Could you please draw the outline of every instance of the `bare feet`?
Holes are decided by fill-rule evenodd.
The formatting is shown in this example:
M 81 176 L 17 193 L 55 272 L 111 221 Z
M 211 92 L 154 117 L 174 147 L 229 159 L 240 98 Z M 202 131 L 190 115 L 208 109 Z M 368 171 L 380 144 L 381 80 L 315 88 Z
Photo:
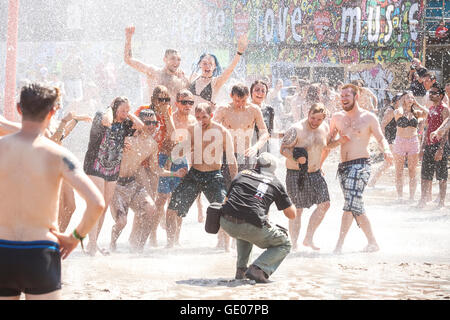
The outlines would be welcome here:
M 156 238 L 149 238 L 149 246 L 152 247 L 158 247 L 158 242 Z
M 336 247 L 333 252 L 333 254 L 341 254 L 342 252 L 342 247 Z
M 304 246 L 310 247 L 314 250 L 320 250 L 320 248 L 315 246 L 313 242 L 314 241 L 310 241 L 308 240 L 307 242 L 306 238 L 303 243 Z
M 379 251 L 379 246 L 376 244 L 370 244 L 366 246 L 363 250 L 363 252 L 374 252 Z
M 86 247 L 86 254 L 88 254 L 90 256 L 95 256 L 97 251 L 97 244 L 95 243 L 89 242 Z
M 112 242 L 110 244 L 110 252 L 116 252 L 117 248 L 117 244 Z

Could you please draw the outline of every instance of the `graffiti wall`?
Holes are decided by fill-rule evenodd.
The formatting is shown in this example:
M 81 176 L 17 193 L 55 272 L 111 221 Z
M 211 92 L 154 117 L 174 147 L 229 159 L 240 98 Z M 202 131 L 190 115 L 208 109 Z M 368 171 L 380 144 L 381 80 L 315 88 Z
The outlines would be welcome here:
M 219 0 L 204 0 L 205 6 L 216 10 L 216 15 L 222 16 L 223 20 L 222 30 L 229 34 L 231 40 L 244 32 L 248 32 L 254 45 L 264 47 L 263 54 L 271 57 L 294 62 L 344 64 L 364 62 L 380 63 L 409 60 L 419 55 L 422 45 L 422 38 L 420 32 L 423 21 L 424 7 L 423 0 L 274 0 L 237 0 L 233 1 Z

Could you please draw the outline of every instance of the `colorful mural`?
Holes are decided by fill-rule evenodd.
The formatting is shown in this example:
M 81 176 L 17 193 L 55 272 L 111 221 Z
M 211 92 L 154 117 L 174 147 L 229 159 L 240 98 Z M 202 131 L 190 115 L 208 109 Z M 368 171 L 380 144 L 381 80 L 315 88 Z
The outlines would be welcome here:
M 224 17 L 220 33 L 230 35 L 229 39 L 234 39 L 244 32 L 248 32 L 252 45 L 258 49 L 252 58 L 258 54 L 265 56 L 264 61 L 282 60 L 297 63 L 318 63 L 339 64 L 364 63 L 381 63 L 407 61 L 421 54 L 422 40 L 420 32 L 423 21 L 424 5 L 422 0 L 275 0 L 205 0 L 204 4 L 209 12 L 213 10 Z

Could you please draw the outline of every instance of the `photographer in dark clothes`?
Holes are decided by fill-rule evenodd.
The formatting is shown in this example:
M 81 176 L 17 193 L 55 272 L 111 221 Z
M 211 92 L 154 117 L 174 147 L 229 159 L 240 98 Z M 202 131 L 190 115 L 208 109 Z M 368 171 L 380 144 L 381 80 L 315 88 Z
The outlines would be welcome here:
M 272 203 L 276 203 L 278 210 L 282 210 L 285 216 L 293 220 L 296 215 L 296 210 L 290 199 L 283 185 L 274 174 L 276 167 L 276 158 L 268 153 L 264 152 L 258 158 L 254 169 L 241 171 L 232 182 L 222 209 L 222 215 L 220 219 L 220 226 L 232 237 L 236 238 L 237 254 L 237 266 L 236 279 L 242 279 L 246 277 L 259 283 L 267 283 L 269 277 L 277 268 L 290 251 L 291 245 L 287 230 L 278 226 L 274 226 L 269 223 L 267 214 Z M 247 265 L 249 260 L 253 245 L 266 249 L 247 270 Z

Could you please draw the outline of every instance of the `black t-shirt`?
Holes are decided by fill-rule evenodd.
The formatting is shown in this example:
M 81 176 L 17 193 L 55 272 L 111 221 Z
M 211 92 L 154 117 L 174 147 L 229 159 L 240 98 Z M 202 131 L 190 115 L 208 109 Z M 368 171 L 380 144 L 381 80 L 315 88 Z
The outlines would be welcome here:
M 223 206 L 223 213 L 242 219 L 249 223 L 261 228 L 266 220 L 271 205 L 274 201 L 278 210 L 283 210 L 291 206 L 292 203 L 282 183 L 273 175 L 265 174 L 260 174 L 256 169 L 244 170 L 240 172 L 232 182 L 227 195 L 228 199 Z
M 133 135 L 136 130 L 132 129 L 133 124 L 132 121 L 128 119 L 120 123 L 114 122 L 110 128 L 103 126 L 101 122 L 103 116 L 101 112 L 97 112 L 95 116 L 91 127 L 89 144 L 84 161 L 84 170 L 86 174 L 100 177 L 108 181 L 113 181 L 117 180 L 119 174 L 123 148 L 125 137 Z

